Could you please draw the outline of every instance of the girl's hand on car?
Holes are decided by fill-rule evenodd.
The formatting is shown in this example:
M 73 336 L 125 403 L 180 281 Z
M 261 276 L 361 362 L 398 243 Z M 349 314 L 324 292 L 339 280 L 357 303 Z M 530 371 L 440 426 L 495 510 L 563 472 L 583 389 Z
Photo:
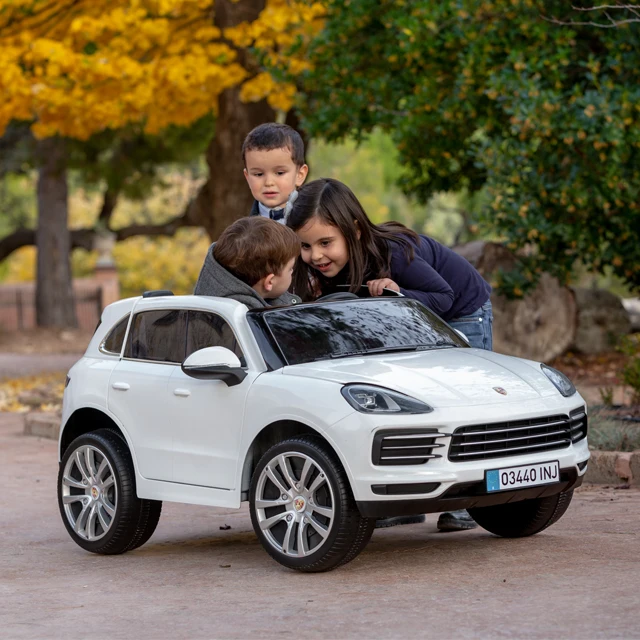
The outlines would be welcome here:
M 371 280 L 366 283 L 369 289 L 370 295 L 373 297 L 381 296 L 385 288 L 398 292 L 400 291 L 400 287 L 392 280 L 388 278 L 383 278 L 381 279 Z

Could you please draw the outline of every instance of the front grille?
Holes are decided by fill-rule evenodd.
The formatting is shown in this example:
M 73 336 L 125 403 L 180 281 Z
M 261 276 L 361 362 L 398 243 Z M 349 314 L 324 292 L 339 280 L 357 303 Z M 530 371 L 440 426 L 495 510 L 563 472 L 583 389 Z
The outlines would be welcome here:
M 444 444 L 434 442 L 437 438 L 450 437 L 446 434 L 440 433 L 435 429 L 389 429 L 379 431 L 375 434 L 372 449 L 372 461 L 374 465 L 414 465 L 423 464 L 434 458 L 440 458 L 443 456 L 433 453 L 433 449 L 443 447 Z
M 565 448 L 587 436 L 587 417 L 584 407 L 573 411 L 568 415 L 556 415 L 531 419 L 460 427 L 454 431 L 448 454 L 449 460 L 453 462 L 461 462 L 535 453 Z

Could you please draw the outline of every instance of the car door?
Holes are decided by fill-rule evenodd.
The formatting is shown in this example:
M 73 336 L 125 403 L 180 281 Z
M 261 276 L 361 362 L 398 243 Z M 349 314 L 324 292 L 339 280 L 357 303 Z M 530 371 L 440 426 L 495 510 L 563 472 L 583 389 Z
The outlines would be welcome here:
M 174 441 L 173 476 L 175 482 L 224 489 L 234 489 L 246 397 L 256 373 L 248 370 L 248 376 L 238 385 L 230 387 L 221 380 L 200 380 L 189 377 L 178 367 L 172 373 L 169 386 L 171 408 L 168 414 L 177 428 L 177 436 Z M 219 315 L 212 312 L 189 310 L 187 314 L 187 341 L 186 356 L 204 347 L 221 346 L 232 350 L 240 359 L 242 366 L 246 366 L 246 361 L 241 347 L 230 325 Z
M 138 312 L 134 315 L 122 358 L 111 374 L 108 393 L 108 408 L 121 421 L 130 437 L 140 474 L 148 479 L 172 481 L 173 442 L 175 426 L 168 417 L 172 396 L 169 390 L 169 380 L 184 359 L 186 323 L 186 311 L 173 309 L 156 309 Z

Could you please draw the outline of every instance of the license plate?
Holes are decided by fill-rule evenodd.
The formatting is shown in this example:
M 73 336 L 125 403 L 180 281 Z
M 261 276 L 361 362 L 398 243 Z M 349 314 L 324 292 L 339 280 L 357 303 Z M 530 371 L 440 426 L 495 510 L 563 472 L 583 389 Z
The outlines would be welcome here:
M 555 483 L 560 480 L 559 467 L 559 461 L 553 461 L 537 464 L 497 469 L 486 471 L 486 488 L 487 492 L 492 492 L 508 490 L 517 488 Z

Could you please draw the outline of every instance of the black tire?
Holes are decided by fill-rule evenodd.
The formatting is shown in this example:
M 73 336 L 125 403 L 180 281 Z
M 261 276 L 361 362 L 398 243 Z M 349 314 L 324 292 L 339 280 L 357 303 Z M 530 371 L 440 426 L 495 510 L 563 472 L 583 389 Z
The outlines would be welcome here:
M 372 536 L 376 523 L 376 519 L 362 517 L 360 523 L 354 542 L 350 550 L 340 563 L 340 565 L 346 564 L 357 557 L 364 549 L 368 544 Z
M 270 556 L 285 567 L 307 572 L 321 572 L 330 570 L 355 558 L 362 550 L 370 538 L 375 520 L 363 518 L 357 508 L 346 473 L 332 449 L 321 440 L 312 436 L 300 436 L 285 440 L 269 449 L 260 460 L 253 474 L 250 492 L 250 510 L 253 527 L 260 542 Z M 261 480 L 261 475 L 267 466 L 284 454 L 291 460 L 299 459 L 301 465 L 307 457 L 315 466 L 306 478 L 302 478 L 300 471 L 292 470 L 295 481 L 307 480 L 307 484 L 313 484 L 311 478 L 323 478 L 319 488 L 305 502 L 304 511 L 296 514 L 293 506 L 296 500 L 289 500 L 289 507 L 284 506 L 276 515 L 293 514 L 293 524 L 289 525 L 281 518 L 280 523 L 296 532 L 292 536 L 295 553 L 286 554 L 284 539 L 277 548 L 273 531 L 278 525 L 269 530 L 269 535 L 262 530 L 256 500 L 265 500 L 265 493 L 258 497 L 256 492 L 270 490 L 280 495 L 281 491 L 273 481 Z M 299 556 L 297 535 L 306 536 L 307 545 L 315 534 L 311 527 L 295 522 L 295 517 L 311 516 L 318 517 L 311 504 L 332 511 L 333 516 L 324 518 L 326 537 L 309 551 L 307 555 Z M 280 481 L 286 488 L 290 486 L 280 471 Z M 318 494 L 324 490 L 325 502 L 321 504 Z M 272 486 L 265 488 L 270 481 Z M 276 510 L 281 507 L 269 507 Z M 291 495 L 296 493 L 292 488 Z M 265 485 L 260 489 L 262 481 Z
M 58 503 L 63 522 L 71 538 L 81 547 L 90 552 L 108 555 L 119 554 L 135 548 L 147 541 L 157 526 L 162 504 L 158 501 L 144 500 L 137 497 L 136 492 L 134 467 L 126 441 L 109 429 L 101 429 L 78 437 L 67 448 L 60 464 L 58 479 Z M 69 479 L 64 481 L 67 492 L 72 492 L 73 496 L 65 497 L 63 488 L 64 472 L 69 463 L 73 483 L 80 485 L 82 478 L 78 465 L 75 461 L 70 461 L 77 453 L 85 450 L 91 448 L 95 467 L 105 459 L 109 466 L 108 474 L 114 478 L 109 489 L 96 491 L 100 499 L 104 498 L 115 507 L 105 530 L 102 524 L 80 528 L 83 534 L 75 531 L 72 520 L 76 522 L 81 519 L 80 512 L 84 510 L 84 504 L 93 505 L 91 483 L 84 487 L 77 486 L 69 489 Z M 73 507 L 65 508 L 65 501 L 71 497 L 75 498 Z M 97 539 L 88 539 L 87 528 L 92 529 Z M 102 504 L 97 498 L 94 502 Z
M 140 516 L 133 539 L 126 551 L 131 551 L 145 544 L 154 533 L 159 521 L 162 509 L 162 501 L 142 499 L 142 507 L 140 511 Z
M 494 534 L 502 537 L 513 538 L 530 536 L 539 533 L 559 520 L 568 508 L 573 495 L 573 491 L 568 491 L 551 496 L 486 507 L 468 509 L 469 514 L 481 527 Z

